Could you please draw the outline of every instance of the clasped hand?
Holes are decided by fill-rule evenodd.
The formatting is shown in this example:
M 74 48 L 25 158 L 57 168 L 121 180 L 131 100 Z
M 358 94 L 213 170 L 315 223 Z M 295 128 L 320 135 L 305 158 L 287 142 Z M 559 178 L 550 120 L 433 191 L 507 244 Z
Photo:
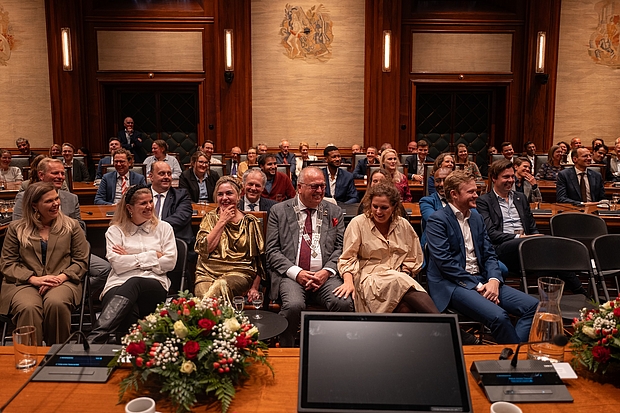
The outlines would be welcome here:
M 323 269 L 315 272 L 303 270 L 299 272 L 296 279 L 299 284 L 306 290 L 311 290 L 314 292 L 318 290 L 325 282 L 329 277 L 330 273 L 326 270 Z
M 58 286 L 68 280 L 68 277 L 64 274 L 60 274 L 57 275 L 31 276 L 28 281 L 32 285 L 38 288 L 40 295 L 44 295 L 48 291 L 53 288 Z
M 484 284 L 477 290 L 483 297 L 496 304 L 499 304 L 499 281 L 494 279 L 490 279 L 487 283 Z

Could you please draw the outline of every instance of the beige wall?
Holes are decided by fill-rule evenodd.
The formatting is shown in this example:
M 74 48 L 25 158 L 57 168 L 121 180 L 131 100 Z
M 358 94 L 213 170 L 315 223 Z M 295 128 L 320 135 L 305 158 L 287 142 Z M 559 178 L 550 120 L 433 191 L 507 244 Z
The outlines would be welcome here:
M 265 142 L 270 146 L 277 146 L 281 139 L 289 138 L 292 149 L 298 150 L 299 141 L 306 141 L 313 147 L 324 148 L 328 142 L 343 147 L 349 147 L 355 143 L 363 144 L 364 82 L 364 0 L 327 0 L 312 2 L 293 2 L 269 0 L 252 0 L 252 83 L 253 143 Z M 284 18 L 284 8 L 287 3 L 300 6 L 306 11 L 315 5 L 323 4 L 333 22 L 332 58 L 324 62 L 311 59 L 289 59 L 281 42 L 280 27 Z M 235 47 L 243 47 L 238 42 Z
M 614 139 L 620 135 L 620 101 L 617 94 L 620 89 L 620 70 L 596 63 L 588 54 L 588 46 L 591 35 L 595 32 L 599 20 L 595 5 L 602 2 L 595 0 L 563 0 L 562 3 L 556 101 L 554 141 L 566 140 L 579 135 L 585 145 L 590 145 L 591 140 L 596 137 L 603 138 L 608 145 L 613 145 Z M 620 13 L 620 1 L 616 1 L 616 13 Z
M 49 78 L 44 0 L 0 0 L 4 13 L 9 12 L 8 17 L 15 40 L 15 46 L 6 65 L 0 65 L 0 147 L 15 147 L 15 139 L 20 136 L 29 139 L 32 147 L 46 147 L 52 144 L 52 127 Z

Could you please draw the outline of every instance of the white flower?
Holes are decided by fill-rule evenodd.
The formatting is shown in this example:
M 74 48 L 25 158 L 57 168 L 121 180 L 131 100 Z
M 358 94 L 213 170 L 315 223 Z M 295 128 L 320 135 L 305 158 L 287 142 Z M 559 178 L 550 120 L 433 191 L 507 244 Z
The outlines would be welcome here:
M 239 330 L 240 326 L 240 325 L 236 318 L 229 318 L 224 321 L 224 326 L 229 330 L 233 332 Z
M 257 327 L 255 326 L 254 325 L 251 329 L 246 332 L 246 336 L 251 337 L 258 333 L 259 331 Z
M 191 361 L 185 361 L 182 365 L 180 369 L 181 374 L 182 373 L 189 374 L 196 370 L 196 368 L 195 364 Z
M 183 321 L 179 320 L 173 324 L 175 334 L 180 338 L 183 339 L 187 336 L 189 332 Z
M 150 315 L 146 316 L 146 321 L 152 324 L 156 323 L 157 321 L 157 316 L 153 314 L 148 314 Z
M 607 302 L 600 306 L 607 310 L 611 309 L 610 301 Z
M 582 332 L 592 339 L 596 339 L 597 337 L 596 333 L 594 328 L 589 326 L 583 326 L 582 328 Z

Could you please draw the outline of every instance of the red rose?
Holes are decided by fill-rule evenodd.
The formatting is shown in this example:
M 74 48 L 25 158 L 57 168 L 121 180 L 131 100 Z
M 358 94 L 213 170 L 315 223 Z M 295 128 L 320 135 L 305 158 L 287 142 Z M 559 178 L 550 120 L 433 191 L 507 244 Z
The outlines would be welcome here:
M 241 334 L 237 336 L 235 346 L 239 348 L 244 348 L 248 347 L 251 343 L 252 342 L 251 338 L 246 336 L 245 333 L 241 333 Z
M 616 317 L 620 317 L 620 307 L 615 307 L 613 311 L 614 316 Z
M 215 324 L 215 322 L 209 319 L 203 318 L 198 321 L 198 326 L 204 330 L 202 333 L 204 335 L 208 335 L 211 331 L 213 327 Z
M 198 351 L 200 350 L 200 346 L 198 342 L 194 341 L 189 341 L 184 345 L 183 350 L 185 354 L 188 359 L 194 359 L 197 355 Z
M 594 346 L 592 349 L 592 353 L 594 360 L 598 362 L 603 364 L 608 362 L 609 361 L 611 356 L 610 355 L 611 352 L 609 348 L 600 346 Z
M 134 342 L 130 343 L 126 348 L 126 352 L 133 356 L 136 356 L 144 353 L 146 349 L 146 345 L 144 341 L 141 341 L 136 343 Z

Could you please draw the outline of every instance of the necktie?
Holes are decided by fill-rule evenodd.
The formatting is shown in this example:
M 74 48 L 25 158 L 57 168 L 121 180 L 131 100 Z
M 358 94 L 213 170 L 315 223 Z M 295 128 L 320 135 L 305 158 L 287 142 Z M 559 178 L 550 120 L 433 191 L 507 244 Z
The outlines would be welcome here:
M 585 171 L 580 173 L 581 178 L 580 185 L 580 190 L 581 194 L 582 202 L 587 202 L 587 196 L 586 183 L 585 179 L 587 179 Z
M 255 209 L 257 205 L 256 203 L 251 203 L 250 205 L 249 203 L 250 211 L 255 211 Z
M 289 164 L 288 160 L 286 156 L 283 156 L 283 163 L 285 164 Z
M 307 215 L 305 221 L 304 234 L 302 234 L 299 259 L 299 266 L 304 270 L 309 271 L 310 269 L 311 252 L 310 245 L 312 241 L 312 217 L 313 209 L 309 208 L 305 210 Z M 302 235 L 306 235 L 310 238 L 308 240 Z
M 156 197 L 156 202 L 155 206 L 156 214 L 158 218 L 161 218 L 161 199 L 162 195 L 161 194 L 157 194 Z
M 127 180 L 126 176 L 121 176 L 121 191 L 122 195 L 124 195 L 127 189 Z
M 237 163 L 235 162 L 232 163 L 231 171 L 231 175 L 236 176 L 237 174 Z

